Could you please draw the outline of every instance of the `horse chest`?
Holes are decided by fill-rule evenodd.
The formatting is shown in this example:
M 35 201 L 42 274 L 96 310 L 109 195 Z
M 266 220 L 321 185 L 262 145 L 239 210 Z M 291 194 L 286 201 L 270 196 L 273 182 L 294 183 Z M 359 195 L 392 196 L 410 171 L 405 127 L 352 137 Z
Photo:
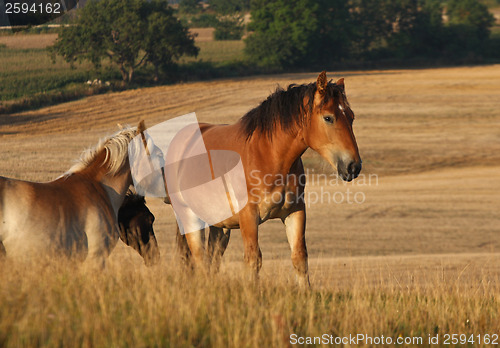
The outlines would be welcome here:
M 261 223 L 269 219 L 280 218 L 285 218 L 294 208 L 298 201 L 298 193 L 295 187 L 285 185 L 276 188 L 270 192 L 266 192 L 262 197 L 258 205 L 259 211 L 259 218 Z

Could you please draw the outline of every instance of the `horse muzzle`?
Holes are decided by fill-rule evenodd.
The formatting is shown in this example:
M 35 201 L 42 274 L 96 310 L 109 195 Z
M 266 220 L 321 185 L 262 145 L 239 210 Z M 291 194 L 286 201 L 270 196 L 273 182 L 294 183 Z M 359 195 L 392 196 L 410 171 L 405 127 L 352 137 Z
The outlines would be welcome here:
M 346 164 L 345 162 L 341 161 L 340 160 L 337 166 L 338 171 L 338 175 L 345 181 L 349 182 L 353 180 L 358 177 L 360 172 L 362 168 L 362 164 L 361 160 L 357 161 L 352 161 Z

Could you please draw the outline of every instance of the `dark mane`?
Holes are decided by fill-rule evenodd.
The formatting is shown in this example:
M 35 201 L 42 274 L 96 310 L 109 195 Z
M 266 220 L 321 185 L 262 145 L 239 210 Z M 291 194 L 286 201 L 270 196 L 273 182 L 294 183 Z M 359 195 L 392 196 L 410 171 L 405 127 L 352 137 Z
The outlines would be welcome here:
M 316 87 L 316 83 L 297 85 L 291 83 L 286 90 L 278 86 L 275 92 L 272 94 L 258 106 L 251 110 L 241 118 L 244 134 L 248 139 L 256 132 L 265 134 L 270 140 L 277 127 L 289 132 L 293 130 L 295 126 L 303 126 L 307 116 L 312 112 Z M 326 89 L 324 103 L 328 102 L 330 99 L 342 94 L 342 90 L 334 83 L 329 82 Z M 307 98 L 307 104 L 303 103 Z

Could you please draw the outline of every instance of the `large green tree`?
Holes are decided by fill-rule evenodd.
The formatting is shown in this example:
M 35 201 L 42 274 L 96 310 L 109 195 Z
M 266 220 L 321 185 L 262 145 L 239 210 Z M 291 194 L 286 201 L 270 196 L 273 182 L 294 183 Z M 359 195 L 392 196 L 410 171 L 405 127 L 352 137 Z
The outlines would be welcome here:
M 147 30 L 143 42 L 143 48 L 146 53 L 146 61 L 152 64 L 154 68 L 154 81 L 159 80 L 160 71 L 168 71 L 181 56 L 198 56 L 199 48 L 194 45 L 194 36 L 190 34 L 188 28 L 183 25 L 173 14 L 173 10 L 168 5 L 167 1 L 155 0 L 147 4 L 146 11 Z
M 199 51 L 194 45 L 194 39 L 174 16 L 172 11 L 164 1 L 158 0 L 149 1 L 143 0 L 94 0 L 88 2 L 81 11 L 74 26 L 64 27 L 51 50 L 53 54 L 61 55 L 66 61 L 73 63 L 77 61 L 90 60 L 96 67 L 100 66 L 103 59 L 108 59 L 119 68 L 123 81 L 129 82 L 133 79 L 134 73 L 139 66 L 150 63 L 154 66 L 156 73 L 162 67 L 170 64 L 181 55 L 196 55 Z
M 353 38 L 356 34 L 350 1 L 340 0 L 299 0 L 289 1 L 283 0 L 261 1 L 252 1 L 252 21 L 249 25 L 250 35 L 246 41 L 246 51 L 249 57 L 261 65 L 277 67 L 302 66 L 323 66 L 348 59 L 356 43 Z
M 495 22 L 495 18 L 489 11 L 486 5 L 482 4 L 477 0 L 449 0 L 447 3 L 447 16 L 448 14 L 450 24 L 455 25 L 463 25 L 473 29 L 477 34 L 479 39 L 484 39 L 489 36 L 491 28 Z
M 200 12 L 202 8 L 200 2 L 200 0 L 181 0 L 179 3 L 179 11 L 184 13 L 191 14 L 195 14 Z
M 353 48 L 352 53 L 355 58 L 362 59 L 369 57 L 370 52 L 382 46 L 392 31 L 392 25 L 394 17 L 394 11 L 391 0 L 352 0 L 350 4 L 351 14 L 351 19 L 350 26 L 352 33 L 350 38 L 353 43 Z
M 447 0 L 445 4 L 439 0 L 274 0 L 253 0 L 252 5 L 252 21 L 249 26 L 250 34 L 246 42 L 246 52 L 250 59 L 261 65 L 279 67 L 302 66 L 322 68 L 341 62 L 375 61 L 384 59 L 441 58 L 456 62 L 462 60 L 466 57 L 481 56 L 486 51 L 490 29 L 493 23 L 493 17 L 479 0 Z M 449 22 L 443 20 L 443 13 L 448 14 Z
M 310 62 L 319 65 L 323 68 L 325 64 L 330 65 L 334 62 L 339 62 L 349 59 L 354 43 L 353 36 L 354 32 L 352 22 L 352 12 L 348 1 L 342 0 L 316 0 L 317 5 L 315 15 L 317 19 L 317 32 L 311 36 L 310 49 L 311 54 L 307 58 Z
M 276 0 L 272 1 L 262 0 L 253 0 L 251 9 L 252 21 L 249 25 L 249 30 L 253 32 L 246 40 L 245 51 L 252 61 L 260 65 L 275 67 L 282 67 L 298 65 L 303 62 L 309 51 L 311 42 L 318 29 L 318 21 L 316 16 L 317 4 L 312 0 Z
M 250 10 L 250 0 L 209 0 L 210 8 L 221 14 L 232 14 L 236 12 L 241 12 Z
M 386 38 L 386 45 L 385 49 L 389 57 L 402 59 L 405 58 L 430 57 L 436 58 L 442 55 L 446 43 L 442 17 L 443 9 L 440 0 L 398 0 L 392 6 L 392 20 L 393 26 Z

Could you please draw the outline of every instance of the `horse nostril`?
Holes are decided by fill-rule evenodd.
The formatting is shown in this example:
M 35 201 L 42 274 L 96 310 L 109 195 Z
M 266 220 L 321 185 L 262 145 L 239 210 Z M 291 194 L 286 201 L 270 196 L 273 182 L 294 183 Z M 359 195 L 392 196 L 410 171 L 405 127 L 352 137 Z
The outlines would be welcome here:
M 349 174 L 355 177 L 357 177 L 361 170 L 361 163 L 354 161 L 349 164 L 347 169 Z

